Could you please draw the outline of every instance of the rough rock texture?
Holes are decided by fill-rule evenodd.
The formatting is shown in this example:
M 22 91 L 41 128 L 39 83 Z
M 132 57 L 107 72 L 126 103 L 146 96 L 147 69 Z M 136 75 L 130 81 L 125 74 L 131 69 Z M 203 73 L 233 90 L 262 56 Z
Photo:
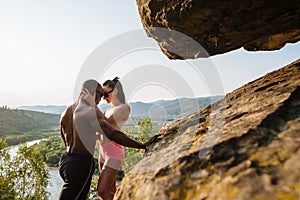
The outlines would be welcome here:
M 161 140 L 153 144 L 146 153 L 144 158 L 125 176 L 114 199 L 155 200 L 184 199 L 207 200 L 218 199 L 222 200 L 233 199 L 244 200 L 249 199 L 262 200 L 269 199 L 296 200 L 300 199 L 300 72 L 300 59 L 295 62 L 274 72 L 270 73 L 259 79 L 249 83 L 227 95 L 224 99 L 195 113 L 185 117 L 161 129 Z
M 226 0 L 171 0 L 136 0 L 138 7 L 142 23 L 148 35 L 157 40 L 163 52 L 171 59 L 182 59 L 202 57 L 224 53 L 242 47 L 249 51 L 266 50 L 273 50 L 282 48 L 287 43 L 293 43 L 300 40 L 300 3 L 296 0 L 287 0 L 283 1 L 275 0 L 271 1 L 265 0 L 244 0 L 240 1 Z M 177 34 L 166 31 L 162 31 L 155 27 L 159 27 L 180 32 L 192 38 L 204 47 L 208 54 L 200 48 L 197 48 L 192 41 Z

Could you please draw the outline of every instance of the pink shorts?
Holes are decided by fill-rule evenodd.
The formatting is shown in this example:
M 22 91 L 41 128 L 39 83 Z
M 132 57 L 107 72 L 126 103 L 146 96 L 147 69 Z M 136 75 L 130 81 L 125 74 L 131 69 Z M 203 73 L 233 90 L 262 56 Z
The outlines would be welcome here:
M 118 160 L 121 162 L 123 162 L 124 158 L 124 150 L 123 146 L 120 145 L 112 141 L 102 144 L 99 145 L 99 158 L 100 162 L 104 163 L 111 158 Z

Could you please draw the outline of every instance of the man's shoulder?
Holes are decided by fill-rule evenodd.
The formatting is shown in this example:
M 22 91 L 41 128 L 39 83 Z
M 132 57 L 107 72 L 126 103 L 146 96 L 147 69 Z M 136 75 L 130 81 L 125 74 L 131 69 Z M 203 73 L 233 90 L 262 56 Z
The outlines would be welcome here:
M 71 105 L 67 107 L 61 115 L 60 119 L 60 123 L 61 123 L 65 120 L 70 119 L 68 118 L 72 118 L 74 110 L 76 106 L 75 102 L 74 104 Z
M 73 114 L 74 111 L 77 105 L 76 103 L 75 103 L 71 105 L 66 108 L 61 115 L 61 119 L 62 118 L 67 115 Z
M 75 109 L 74 110 L 74 116 L 79 117 L 89 117 L 95 115 L 96 111 L 96 107 L 91 106 L 84 103 L 79 103 Z

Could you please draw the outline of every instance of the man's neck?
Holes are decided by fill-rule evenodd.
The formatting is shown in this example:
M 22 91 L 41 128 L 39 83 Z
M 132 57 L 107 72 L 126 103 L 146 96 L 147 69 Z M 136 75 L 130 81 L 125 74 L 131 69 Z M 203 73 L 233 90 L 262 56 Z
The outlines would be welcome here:
M 81 97 L 79 97 L 78 101 L 80 102 L 78 103 L 83 103 L 89 106 L 92 106 L 90 103 Z

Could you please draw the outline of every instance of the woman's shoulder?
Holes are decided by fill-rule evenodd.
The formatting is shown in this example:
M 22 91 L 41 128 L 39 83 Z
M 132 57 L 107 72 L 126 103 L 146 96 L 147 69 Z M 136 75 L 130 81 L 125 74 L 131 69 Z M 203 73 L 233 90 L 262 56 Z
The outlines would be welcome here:
M 130 112 L 130 106 L 126 103 L 124 104 L 120 104 L 119 107 L 120 110 Z
M 124 108 L 130 109 L 130 108 L 129 104 L 125 103 L 119 105 Z
M 123 114 L 121 115 L 129 115 L 130 113 L 130 106 L 127 104 L 121 104 L 119 105 L 114 107 L 113 113 L 117 114 L 116 113 L 122 114 L 121 113 Z

